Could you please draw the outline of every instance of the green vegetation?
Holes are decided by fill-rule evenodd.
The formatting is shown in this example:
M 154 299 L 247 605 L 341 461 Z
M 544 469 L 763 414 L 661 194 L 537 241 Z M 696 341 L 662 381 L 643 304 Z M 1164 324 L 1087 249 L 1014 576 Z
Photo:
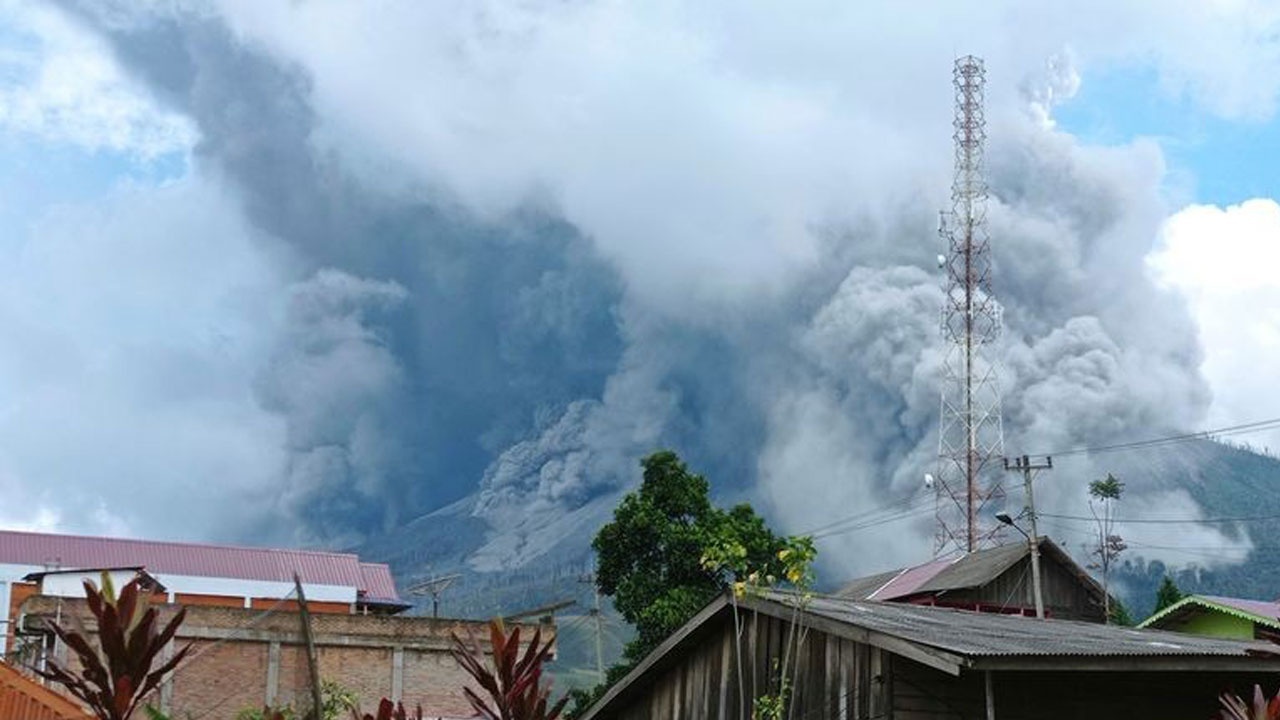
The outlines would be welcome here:
M 358 707 L 358 697 L 355 692 L 334 681 L 321 680 L 321 720 L 344 720 L 349 713 L 354 713 Z M 290 704 L 273 707 L 269 706 L 260 709 L 254 708 L 243 709 L 236 714 L 236 720 L 297 720 L 311 716 L 308 701 L 306 709 L 300 711 Z
M 725 588 L 728 580 L 744 580 L 751 571 L 780 576 L 783 568 L 776 555 L 787 546 L 785 540 L 771 532 L 750 506 L 744 503 L 726 511 L 712 506 L 707 479 L 690 472 L 675 453 L 662 450 L 642 459 L 643 481 L 639 490 L 624 497 L 614 514 L 614 521 L 602 527 L 592 544 L 598 556 L 597 584 L 602 593 L 612 597 L 616 608 L 636 629 L 638 636 L 627 645 L 623 657 L 632 664 L 639 661 Z M 702 559 L 715 548 L 737 548 L 737 556 L 723 568 L 707 568 Z
M 1150 549 L 1134 542 L 1115 569 L 1112 577 L 1128 591 L 1127 599 L 1135 616 L 1145 617 L 1153 611 L 1157 590 L 1168 575 L 1183 593 L 1262 599 L 1274 599 L 1280 587 L 1280 494 L 1274 492 L 1274 479 L 1280 476 L 1280 460 L 1210 440 L 1185 443 L 1171 460 L 1159 463 L 1160 488 L 1187 492 L 1200 508 L 1204 518 L 1237 517 L 1260 518 L 1238 524 L 1220 524 L 1213 526 L 1226 536 L 1221 544 L 1200 542 L 1173 556 L 1169 550 Z M 1151 558 L 1153 554 L 1162 557 L 1176 557 L 1176 565 Z
M 724 510 L 711 505 L 708 480 L 690 471 L 673 451 L 657 451 L 642 460 L 643 480 L 638 490 L 625 496 L 614 513 L 614 520 L 599 531 L 592 544 L 598 558 L 597 585 L 603 595 L 611 596 L 616 609 L 636 630 L 636 637 L 625 646 L 623 661 L 607 670 L 605 682 L 590 690 L 571 690 L 573 705 L 567 715 L 575 718 L 645 656 L 731 584 L 739 594 L 749 585 L 770 585 L 782 579 L 808 580 L 811 572 L 796 561 L 802 557 L 812 560 L 813 546 L 807 538 L 794 539 L 774 534 L 747 503 Z
M 489 656 L 472 637 L 470 645 L 454 635 L 451 653 L 460 666 L 476 681 L 487 696 L 483 697 L 470 687 L 463 687 L 463 693 L 479 717 L 489 720 L 555 720 L 561 713 L 569 698 L 563 698 L 549 706 L 550 687 L 541 684 L 543 668 L 552 648 L 552 641 L 541 642 L 540 630 L 535 632 L 524 653 L 520 654 L 520 630 L 517 626 L 508 635 L 501 620 L 495 619 L 489 623 L 493 670 L 487 667 Z
M 1095 560 L 1087 567 L 1101 571 L 1104 594 L 1104 611 L 1109 623 L 1113 618 L 1109 582 L 1111 570 L 1117 558 L 1127 547 L 1126 543 L 1115 531 L 1115 506 L 1120 499 L 1125 485 L 1109 473 L 1104 479 L 1091 481 L 1088 487 L 1090 497 L 1089 507 L 1095 521 L 1097 533 L 1094 546 L 1090 549 Z M 1125 619 L 1129 619 L 1126 610 Z
M 158 667 L 152 667 L 162 649 L 172 640 L 186 615 L 182 608 L 162 628 L 158 625 L 158 611 L 150 605 L 151 594 L 141 588 L 139 580 L 135 579 L 123 586 L 117 596 L 109 575 L 103 571 L 101 591 L 92 581 L 84 581 L 87 606 L 95 621 L 96 633 L 87 632 L 75 615 L 70 615 L 67 624 L 51 620 L 50 626 L 56 635 L 75 655 L 77 663 L 65 663 L 51 656 L 45 669 L 36 671 L 43 677 L 64 687 L 72 695 L 84 703 L 98 720 L 128 720 L 138 708 L 142 699 L 159 687 L 160 683 L 188 654 L 191 645 L 184 646 Z
M 1185 597 L 1171 577 L 1165 575 L 1156 593 L 1155 606 L 1151 614 L 1153 615 L 1177 603 Z

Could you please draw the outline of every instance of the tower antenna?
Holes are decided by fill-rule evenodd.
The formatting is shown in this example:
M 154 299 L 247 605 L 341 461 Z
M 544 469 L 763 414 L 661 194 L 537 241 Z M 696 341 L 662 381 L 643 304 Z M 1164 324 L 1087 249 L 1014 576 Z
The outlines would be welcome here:
M 949 248 L 942 265 L 947 277 L 941 328 L 946 345 L 939 431 L 939 465 L 937 473 L 935 555 L 954 550 L 972 552 L 993 541 L 1002 529 L 1000 525 L 983 526 L 982 517 L 1003 504 L 1004 491 L 994 462 L 1004 455 L 999 380 L 992 346 L 1001 334 L 1001 312 L 990 288 L 991 265 L 986 215 L 987 188 L 984 171 L 985 125 L 984 105 L 985 71 L 982 59 L 969 55 L 954 61 L 954 172 L 951 209 L 940 213 L 939 233 Z

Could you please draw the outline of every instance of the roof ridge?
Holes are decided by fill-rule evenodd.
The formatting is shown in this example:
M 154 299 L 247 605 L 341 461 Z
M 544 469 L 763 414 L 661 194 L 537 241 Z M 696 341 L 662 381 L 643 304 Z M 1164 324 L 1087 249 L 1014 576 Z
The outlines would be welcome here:
M 70 533 L 45 533 L 29 531 L 0 529 L 0 535 L 6 534 L 53 538 L 65 538 L 90 541 L 106 541 L 124 543 L 150 545 L 173 545 L 191 548 L 200 548 L 254 552 L 298 553 L 339 558 L 355 558 L 357 562 L 361 562 L 357 553 L 291 548 L 263 547 L 215 543 L 168 540 L 151 540 L 132 538 L 86 535 Z

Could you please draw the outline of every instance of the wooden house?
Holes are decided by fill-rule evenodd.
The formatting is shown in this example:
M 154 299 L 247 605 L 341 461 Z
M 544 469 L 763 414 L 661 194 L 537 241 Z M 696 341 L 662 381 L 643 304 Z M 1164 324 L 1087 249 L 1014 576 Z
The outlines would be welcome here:
M 946 558 L 853 580 L 839 589 L 835 595 L 854 599 L 929 605 L 986 612 L 1035 616 L 1030 547 L 1027 543 L 1015 543 Z M 1105 618 L 1102 587 L 1064 551 L 1050 539 L 1040 539 L 1041 576 L 1046 617 L 1102 623 Z
M 1248 694 L 1256 681 L 1270 688 L 1280 668 L 1280 648 L 1267 643 L 1200 637 L 1074 621 L 1050 620 L 896 603 L 872 602 L 818 595 L 805 601 L 792 594 L 772 592 L 752 597 L 720 596 L 641 662 L 583 715 L 581 720 L 746 720 L 760 701 L 779 694 L 781 673 L 787 672 L 784 718 L 939 720 L 946 718 L 1064 720 L 1078 718 L 1147 718 L 1203 720 L 1215 713 L 1223 690 Z
M 1144 627 L 1205 636 L 1242 639 L 1264 639 L 1280 643 L 1280 602 L 1213 596 L 1190 595 L 1144 620 L 1139 626 Z

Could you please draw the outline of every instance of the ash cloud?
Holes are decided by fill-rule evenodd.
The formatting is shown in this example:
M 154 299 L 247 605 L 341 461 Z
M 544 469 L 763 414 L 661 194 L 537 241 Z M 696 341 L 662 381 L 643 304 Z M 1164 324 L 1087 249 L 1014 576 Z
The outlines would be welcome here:
M 288 470 L 271 491 L 304 540 L 340 543 L 384 531 L 475 491 L 470 512 L 491 529 L 475 564 L 484 569 L 528 562 L 592 521 L 638 476 L 637 457 L 659 445 L 674 446 L 715 482 L 722 498 L 752 498 L 789 532 L 813 528 L 916 491 L 936 452 L 941 280 L 932 266 L 940 244 L 932 231 L 950 170 L 949 45 L 905 17 L 898 37 L 880 38 L 857 9 L 773 17 L 768 10 L 651 15 L 613 5 L 438 8 L 409 4 L 383 16 L 352 18 L 338 5 L 278 9 L 231 3 L 205 12 L 169 10 L 112 20 L 69 6 L 110 40 L 124 65 L 199 129 L 198 168 L 235 188 L 248 221 L 289 254 L 293 286 L 277 344 L 256 385 L 260 404 L 286 418 Z M 1208 407 L 1195 326 L 1176 297 L 1150 282 L 1144 262 L 1167 211 L 1161 197 L 1163 162 L 1155 145 L 1086 148 L 1045 121 L 1078 79 L 1058 31 L 1090 31 L 1084 12 L 1029 47 L 992 44 L 990 214 L 997 282 L 1006 322 L 1006 447 L 1031 452 L 1196 426 Z M 906 534 L 899 527 L 824 540 L 825 561 L 847 573 L 918 558 L 929 542 L 924 520 Z M 1043 501 L 1065 511 L 1082 507 L 1084 479 L 1103 469 L 1084 464 Z M 1059 59 L 1018 88 L 1002 68 L 1038 67 L 1052 53 Z M 1136 477 L 1130 492 L 1167 504 L 1182 501 Z M 973 23 L 962 8 L 947 6 L 938 17 Z M 1134 46 L 1145 52 L 1160 43 L 1144 34 Z M 1253 95 L 1230 95 L 1232 112 Z M 923 50 L 902 53 L 904 38 Z

